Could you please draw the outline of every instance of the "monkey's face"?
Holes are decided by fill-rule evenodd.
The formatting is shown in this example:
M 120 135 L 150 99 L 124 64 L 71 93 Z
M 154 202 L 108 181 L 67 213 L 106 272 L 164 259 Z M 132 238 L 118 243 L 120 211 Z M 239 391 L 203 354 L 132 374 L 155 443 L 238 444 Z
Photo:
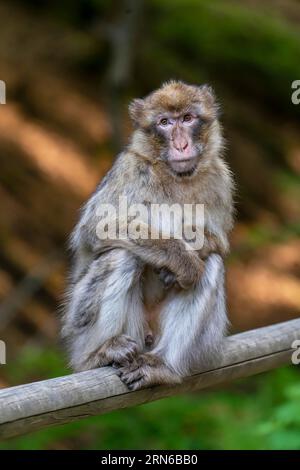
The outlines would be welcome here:
M 161 149 L 161 155 L 168 163 L 173 171 L 177 174 L 192 174 L 197 166 L 198 160 L 201 156 L 203 149 L 203 145 L 200 138 L 200 131 L 203 123 L 197 109 L 190 108 L 185 114 L 166 112 L 159 116 L 155 125 L 155 133 L 162 142 Z
M 207 86 L 194 86 L 179 82 L 171 82 L 164 85 L 144 99 L 138 99 L 133 101 L 130 106 L 130 114 L 136 127 L 143 132 L 144 137 L 143 142 L 147 142 L 146 151 L 150 149 L 152 158 L 165 161 L 172 171 L 179 176 L 192 176 L 198 167 L 208 156 L 216 139 L 221 140 L 219 128 L 215 125 L 217 121 L 217 107 L 212 90 Z M 140 152 L 145 152 L 145 146 Z

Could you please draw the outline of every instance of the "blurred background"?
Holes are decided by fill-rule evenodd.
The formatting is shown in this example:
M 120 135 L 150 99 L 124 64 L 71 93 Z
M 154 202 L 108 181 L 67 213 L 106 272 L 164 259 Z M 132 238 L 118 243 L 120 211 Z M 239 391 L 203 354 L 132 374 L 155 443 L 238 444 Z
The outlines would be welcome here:
M 226 157 L 235 175 L 237 186 L 236 202 L 237 222 L 232 237 L 232 253 L 228 261 L 227 285 L 229 310 L 233 333 L 298 317 L 300 313 L 300 138 L 299 127 L 300 107 L 291 103 L 291 83 L 300 78 L 300 2 L 296 0 L 205 1 L 201 0 L 92 0 L 0 1 L 0 79 L 7 83 L 7 104 L 0 106 L 0 337 L 7 345 L 7 365 L 0 366 L 0 386 L 5 387 L 69 373 L 58 340 L 58 320 L 68 263 L 67 238 L 78 216 L 79 208 L 111 165 L 115 155 L 126 141 L 130 130 L 127 109 L 129 100 L 146 94 L 171 77 L 198 84 L 208 82 L 214 87 L 222 107 L 222 120 L 227 141 Z M 117 448 L 198 449 L 269 449 L 300 448 L 300 401 L 299 370 L 293 366 L 234 383 L 220 389 L 190 396 L 182 396 L 39 432 L 0 444 L 0 448 L 35 449 L 113 449 Z

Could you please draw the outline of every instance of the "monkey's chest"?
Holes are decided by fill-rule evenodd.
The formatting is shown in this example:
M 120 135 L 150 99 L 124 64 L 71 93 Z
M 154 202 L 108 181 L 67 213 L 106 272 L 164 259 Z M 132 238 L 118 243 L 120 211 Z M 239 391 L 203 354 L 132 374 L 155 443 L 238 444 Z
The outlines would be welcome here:
M 185 239 L 185 233 L 188 233 L 192 229 L 202 230 L 204 226 L 204 204 L 200 203 L 190 203 L 188 202 L 183 204 L 182 203 L 164 204 L 153 203 L 148 207 L 147 220 L 143 220 L 150 229 L 150 234 L 153 239 Z

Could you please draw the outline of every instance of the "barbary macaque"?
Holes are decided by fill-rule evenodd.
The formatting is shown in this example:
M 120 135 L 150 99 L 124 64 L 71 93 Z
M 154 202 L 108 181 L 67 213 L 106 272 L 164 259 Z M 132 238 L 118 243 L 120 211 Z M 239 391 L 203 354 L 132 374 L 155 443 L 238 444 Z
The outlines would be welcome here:
M 222 343 L 226 333 L 227 321 L 224 287 L 224 259 L 229 249 L 228 235 L 233 226 L 232 176 L 222 157 L 224 144 L 218 117 L 218 107 L 212 90 L 208 85 L 194 86 L 178 81 L 170 81 L 143 99 L 135 99 L 128 108 L 134 125 L 134 131 L 127 147 L 119 156 L 83 209 L 80 219 L 71 237 L 71 247 L 74 257 L 61 333 L 66 342 L 71 364 L 75 372 L 110 365 L 116 368 L 122 381 L 132 390 L 151 385 L 179 383 L 186 376 L 214 362 L 222 352 Z M 101 211 L 101 207 L 108 205 L 118 206 L 120 197 L 125 197 L 129 205 L 142 205 L 148 212 L 153 205 L 204 205 L 204 217 L 199 225 L 194 217 L 192 225 L 203 233 L 201 246 L 195 246 L 187 237 L 174 237 L 174 225 L 170 238 L 162 236 L 169 222 L 152 216 L 151 223 L 157 236 L 153 238 L 149 221 L 142 217 L 140 225 L 147 236 L 118 236 L 124 228 L 128 228 L 132 217 L 114 214 L 111 218 L 117 229 L 117 237 L 99 237 L 99 223 L 110 218 Z

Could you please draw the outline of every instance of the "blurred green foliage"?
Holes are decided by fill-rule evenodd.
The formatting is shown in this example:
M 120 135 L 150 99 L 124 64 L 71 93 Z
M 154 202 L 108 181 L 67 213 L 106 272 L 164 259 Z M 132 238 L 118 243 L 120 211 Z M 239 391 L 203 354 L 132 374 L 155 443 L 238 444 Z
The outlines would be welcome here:
M 192 79 L 198 78 L 199 84 L 205 79 L 228 86 L 232 84 L 241 85 L 240 89 L 234 89 L 235 94 L 248 94 L 260 96 L 263 100 L 290 111 L 299 114 L 299 108 L 291 105 L 290 94 L 291 82 L 300 76 L 300 62 L 295 59 L 300 56 L 299 32 L 289 24 L 272 12 L 268 15 L 263 14 L 258 10 L 248 8 L 243 2 L 235 3 L 219 0 L 212 2 L 204 0 L 154 0 L 151 5 L 155 21 L 150 21 L 148 42 L 152 46 L 153 66 L 156 61 L 155 76 L 159 78 L 163 72 L 166 76 L 185 75 Z

